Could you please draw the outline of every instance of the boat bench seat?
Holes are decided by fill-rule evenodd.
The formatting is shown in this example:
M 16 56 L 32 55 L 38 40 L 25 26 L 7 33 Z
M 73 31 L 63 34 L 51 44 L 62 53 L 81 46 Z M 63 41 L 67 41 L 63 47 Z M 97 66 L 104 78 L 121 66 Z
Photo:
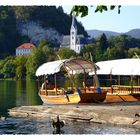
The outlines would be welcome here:
M 55 89 L 51 90 L 46 90 L 48 91 L 48 95 L 56 95 L 56 94 L 57 93 L 57 95 L 62 95 L 64 94 L 63 90 L 59 89 L 57 89 L 57 92 L 56 91 Z

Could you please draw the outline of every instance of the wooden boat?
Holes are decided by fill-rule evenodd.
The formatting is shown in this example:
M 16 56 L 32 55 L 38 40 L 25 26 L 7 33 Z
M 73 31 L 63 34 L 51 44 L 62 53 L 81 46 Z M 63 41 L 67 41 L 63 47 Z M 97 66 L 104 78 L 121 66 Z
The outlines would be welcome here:
M 140 101 L 140 94 L 126 94 L 122 95 L 118 94 L 111 94 L 113 95 L 107 94 L 105 102 L 111 103 L 114 102 L 130 102 L 134 101 L 132 102 L 136 101 Z
M 107 95 L 106 96 L 105 102 L 129 102 L 136 101 L 140 101 L 140 86 L 130 86 L 116 85 L 112 85 L 112 88 L 107 88 L 103 87 L 105 88 L 103 89 L 107 91 Z
M 140 59 L 135 59 L 131 58 L 129 59 L 118 59 L 114 60 L 102 61 L 96 63 L 100 68 L 97 72 L 98 76 L 99 75 L 107 76 L 107 78 L 110 77 L 109 81 L 110 87 L 100 87 L 103 89 L 106 91 L 107 91 L 105 102 L 117 102 L 136 101 L 140 101 L 140 64 Z M 135 81 L 135 85 L 137 83 L 138 86 L 134 86 L 133 77 L 137 78 L 137 81 Z M 125 78 L 125 83 L 123 83 L 122 84 L 121 79 Z M 113 79 L 115 79 L 115 84 L 117 85 L 113 85 Z M 122 85 L 126 83 L 128 83 L 128 85 Z M 91 75 L 93 74 L 91 73 L 90 73 Z M 127 80 L 129 81 L 126 81 Z
M 98 79 L 96 73 L 97 67 L 94 63 L 90 61 L 86 61 L 81 59 L 67 59 L 65 60 L 60 60 L 46 63 L 42 65 L 37 69 L 36 74 L 39 78 L 38 83 L 39 91 L 39 95 L 41 99 L 44 103 L 53 104 L 64 104 L 81 103 L 102 102 L 105 100 L 107 91 L 101 91 L 97 79 Z M 86 73 L 90 72 L 95 71 L 95 79 L 97 87 L 93 89 L 91 88 L 86 89 L 86 87 L 81 88 L 71 87 L 71 89 L 67 91 L 61 88 L 57 88 L 56 77 L 56 73 L 60 71 L 61 67 L 64 67 L 68 74 L 70 76 L 74 74 Z M 52 88 L 49 87 L 46 79 L 46 76 L 50 74 L 54 74 L 54 76 L 55 86 Z M 43 77 L 44 81 L 44 88 L 40 82 L 40 77 Z M 84 78 L 84 83 L 86 83 L 86 78 Z

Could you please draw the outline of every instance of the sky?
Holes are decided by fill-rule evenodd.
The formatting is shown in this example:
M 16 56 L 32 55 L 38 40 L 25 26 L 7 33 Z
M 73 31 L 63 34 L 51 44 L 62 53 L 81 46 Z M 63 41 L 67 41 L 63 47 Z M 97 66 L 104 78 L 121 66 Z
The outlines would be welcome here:
M 120 14 L 118 14 L 118 11 L 117 6 L 115 10 L 111 10 L 105 11 L 102 13 L 94 13 L 95 7 L 97 6 L 91 7 L 89 5 L 89 14 L 85 17 L 81 18 L 80 16 L 76 19 L 79 21 L 80 21 L 87 31 L 87 29 L 95 29 L 107 31 L 113 31 L 122 33 L 127 32 L 132 29 L 140 28 L 140 6 L 129 5 L 127 6 L 123 6 L 122 5 Z M 64 12 L 68 13 L 69 14 L 72 7 L 73 6 L 67 5 L 65 6 L 63 6 Z M 108 7 L 109 9 L 109 6 Z

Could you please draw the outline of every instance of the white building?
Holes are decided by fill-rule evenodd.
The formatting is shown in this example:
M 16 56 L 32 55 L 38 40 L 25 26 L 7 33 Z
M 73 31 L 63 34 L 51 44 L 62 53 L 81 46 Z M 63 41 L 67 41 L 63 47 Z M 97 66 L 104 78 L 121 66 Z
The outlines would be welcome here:
M 88 44 L 94 43 L 91 41 L 91 40 L 85 37 L 83 36 L 85 35 L 78 35 L 77 32 L 77 26 L 75 16 L 73 16 L 72 21 L 70 32 L 70 35 L 64 35 L 62 41 L 60 45 L 61 48 L 70 48 L 70 49 L 75 51 L 76 53 L 80 53 L 83 47 L 84 46 Z
M 21 55 L 27 55 L 31 53 L 34 47 L 35 49 L 35 47 L 33 44 L 29 43 L 25 43 L 16 48 L 16 56 Z

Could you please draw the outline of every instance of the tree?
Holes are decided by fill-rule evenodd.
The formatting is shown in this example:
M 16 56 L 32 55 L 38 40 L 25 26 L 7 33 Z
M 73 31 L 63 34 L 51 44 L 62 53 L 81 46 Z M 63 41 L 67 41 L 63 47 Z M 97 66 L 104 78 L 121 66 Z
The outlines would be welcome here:
M 16 67 L 16 78 L 18 79 L 22 79 L 26 77 L 26 67 L 27 57 L 29 56 L 16 56 L 16 61 L 15 59 Z
M 4 73 L 4 78 L 14 78 L 15 76 L 15 70 L 16 66 L 15 63 L 15 59 L 12 57 L 8 57 L 6 61 L 6 63 L 4 63 L 2 71 L 3 75 Z
M 58 53 L 58 54 L 61 58 L 62 59 L 68 59 L 72 57 L 76 57 L 78 54 L 74 51 L 68 48 L 60 48 L 60 49 Z
M 113 36 L 109 37 L 108 41 L 110 46 L 112 47 L 119 46 L 124 46 L 128 49 L 129 48 L 134 48 L 140 46 L 140 44 L 139 39 L 133 38 L 129 35 L 121 34 L 123 35 Z
M 87 16 L 88 14 L 88 6 L 73 6 L 71 12 L 71 14 L 75 13 L 77 17 L 78 16 L 81 14 L 81 17 Z M 96 13 L 97 12 L 101 12 L 102 14 L 103 11 L 107 11 L 108 9 L 108 7 L 104 5 L 99 5 L 95 8 L 94 12 Z M 114 10 L 116 6 L 117 8 L 118 6 L 118 13 L 120 13 L 120 10 L 121 6 L 119 6 L 121 5 L 117 6 L 112 5 L 110 6 L 109 7 L 110 10 Z M 93 7 L 92 5 L 91 7 Z
M 85 59 L 87 60 L 91 60 L 90 55 L 91 52 L 92 59 L 95 61 L 95 57 L 96 45 L 95 44 L 92 44 L 84 46 L 81 52 L 81 56 Z
M 127 51 L 123 48 L 125 47 L 119 46 L 111 48 L 107 48 L 107 51 L 104 53 L 104 57 L 106 60 L 115 59 L 127 58 Z
M 103 56 L 102 49 L 101 51 L 100 43 L 98 41 L 96 44 L 95 56 L 95 60 L 96 62 L 100 61 L 104 59 Z
M 38 67 L 42 64 L 48 61 L 50 61 L 54 60 L 56 55 L 54 49 L 49 47 L 48 48 L 48 43 L 47 45 L 44 41 L 42 42 L 37 46 L 39 47 L 34 48 L 33 52 L 32 53 L 28 58 L 26 65 L 26 73 L 27 79 L 30 79 L 35 78 L 35 73 Z
M 136 47 L 134 48 L 130 48 L 128 51 L 128 57 L 131 58 L 135 58 L 140 56 L 140 48 Z
M 16 23 L 16 19 L 14 11 L 11 6 L 0 6 L 0 58 L 3 58 L 9 56 L 7 55 L 11 55 L 15 54 L 15 48 L 19 45 L 19 41 L 21 43 L 20 41 L 22 41 L 21 36 L 18 32 L 17 30 Z
M 42 48 L 43 47 L 37 47 L 36 49 L 35 47 L 32 53 L 28 58 L 26 65 L 26 73 L 27 79 L 31 79 L 35 78 L 35 73 L 36 71 L 39 66 L 47 61 L 47 58 L 45 53 Z
M 30 17 L 33 11 L 37 9 L 37 7 L 33 6 L 28 7 L 30 6 L 12 6 L 13 11 L 14 10 L 16 18 L 17 19 L 23 21 L 21 20 L 26 21 L 28 20 L 32 17 Z
M 105 34 L 103 33 L 100 38 L 99 40 L 100 44 L 100 47 L 102 51 L 103 54 L 104 52 L 109 46 L 107 38 Z
M 61 6 L 60 6 L 57 8 L 59 12 L 64 13 L 63 7 Z

